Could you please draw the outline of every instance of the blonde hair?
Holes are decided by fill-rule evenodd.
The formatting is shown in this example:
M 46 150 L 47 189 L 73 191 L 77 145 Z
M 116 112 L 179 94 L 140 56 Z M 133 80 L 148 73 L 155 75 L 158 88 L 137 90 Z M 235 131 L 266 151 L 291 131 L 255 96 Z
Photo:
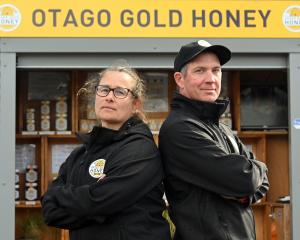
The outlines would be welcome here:
M 135 85 L 132 91 L 134 98 L 139 100 L 141 102 L 141 106 L 139 110 L 138 108 L 134 114 L 134 116 L 140 119 L 144 122 L 146 123 L 148 122 L 146 117 L 143 111 L 143 107 L 142 106 L 144 101 L 145 93 L 145 85 L 144 81 L 139 75 L 136 70 L 128 66 L 123 65 L 125 66 L 117 65 L 119 66 L 112 66 L 103 70 L 102 71 L 98 73 L 94 73 L 79 90 L 77 94 L 77 96 L 84 94 L 88 97 L 95 97 L 95 88 L 101 81 L 106 72 L 121 72 L 125 73 L 130 76 L 134 81 L 135 79 Z

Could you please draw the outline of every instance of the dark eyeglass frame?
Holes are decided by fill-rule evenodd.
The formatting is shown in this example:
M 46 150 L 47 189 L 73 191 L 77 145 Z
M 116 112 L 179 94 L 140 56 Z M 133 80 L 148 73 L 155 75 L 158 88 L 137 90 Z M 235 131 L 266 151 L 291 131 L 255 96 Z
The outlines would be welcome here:
M 127 97 L 129 92 L 135 97 L 136 97 L 133 91 L 127 88 L 120 87 L 112 88 L 108 87 L 110 86 L 102 85 L 98 85 L 96 86 L 95 87 L 95 91 L 97 95 L 101 97 L 105 97 L 108 96 L 111 91 L 112 91 L 114 96 L 119 99 L 123 99 Z M 98 91 L 99 87 L 100 87 L 104 88 L 109 89 L 109 90 L 106 95 L 100 95 Z M 116 90 L 126 90 L 126 94 L 122 97 L 116 95 Z

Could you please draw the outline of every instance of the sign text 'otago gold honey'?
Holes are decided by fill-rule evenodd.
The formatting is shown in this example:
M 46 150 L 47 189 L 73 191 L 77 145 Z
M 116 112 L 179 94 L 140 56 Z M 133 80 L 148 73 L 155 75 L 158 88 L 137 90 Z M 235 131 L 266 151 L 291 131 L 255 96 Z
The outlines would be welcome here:
M 91 0 L 83 2 L 78 0 L 67 0 L 63 1 L 55 0 L 48 0 L 40 1 L 38 5 L 34 0 L 23 1 L 23 0 L 6 1 L 0 0 L 0 37 L 127 37 L 166 38 L 170 37 L 187 38 L 191 37 L 230 38 L 300 38 L 300 1 L 243 1 L 235 0 L 231 1 L 169 0 L 129 0 L 125 1 L 117 0 L 113 1 L 105 0 Z

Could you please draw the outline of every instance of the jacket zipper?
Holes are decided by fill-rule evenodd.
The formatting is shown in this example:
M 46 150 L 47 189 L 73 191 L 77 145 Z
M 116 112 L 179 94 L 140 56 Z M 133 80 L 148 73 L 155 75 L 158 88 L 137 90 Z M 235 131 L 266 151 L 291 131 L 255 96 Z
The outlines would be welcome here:
M 217 124 L 214 124 L 210 122 L 209 121 L 209 125 L 213 128 L 213 132 L 216 134 L 217 140 L 218 142 L 222 144 L 227 152 L 230 153 L 232 152 L 229 144 L 228 143 L 228 138 L 227 136 L 221 127 L 216 125 Z M 222 138 L 222 142 L 221 140 Z

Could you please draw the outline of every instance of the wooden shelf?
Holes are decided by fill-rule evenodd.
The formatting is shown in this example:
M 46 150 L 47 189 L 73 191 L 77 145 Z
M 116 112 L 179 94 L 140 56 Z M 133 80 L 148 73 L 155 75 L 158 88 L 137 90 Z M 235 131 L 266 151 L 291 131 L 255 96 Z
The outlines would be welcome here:
M 42 135 L 34 134 L 35 135 L 30 135 L 16 134 L 16 139 L 40 139 Z
M 253 208 L 270 206 L 271 207 L 282 207 L 286 205 L 290 205 L 290 203 L 286 203 L 272 202 L 265 201 L 263 202 L 256 203 L 252 205 Z
M 19 139 L 38 139 L 42 137 L 55 138 L 76 138 L 76 134 L 72 133 L 70 134 L 48 134 L 50 135 L 42 134 L 27 135 L 21 134 L 16 134 L 16 138 Z
M 71 139 L 75 139 L 77 138 L 76 134 L 72 134 L 68 135 L 68 134 L 63 135 L 61 134 L 59 135 L 55 134 L 57 135 L 49 135 L 47 136 L 49 140 L 50 139 L 67 139 L 65 140 Z
M 41 204 L 40 201 L 30 201 L 30 204 L 28 201 L 26 204 L 26 201 L 17 201 L 19 202 L 15 204 L 16 208 L 41 208 Z
M 238 136 L 253 137 L 251 136 L 255 137 L 270 135 L 288 135 L 288 131 L 286 130 L 262 130 L 260 131 L 242 131 L 238 132 Z

